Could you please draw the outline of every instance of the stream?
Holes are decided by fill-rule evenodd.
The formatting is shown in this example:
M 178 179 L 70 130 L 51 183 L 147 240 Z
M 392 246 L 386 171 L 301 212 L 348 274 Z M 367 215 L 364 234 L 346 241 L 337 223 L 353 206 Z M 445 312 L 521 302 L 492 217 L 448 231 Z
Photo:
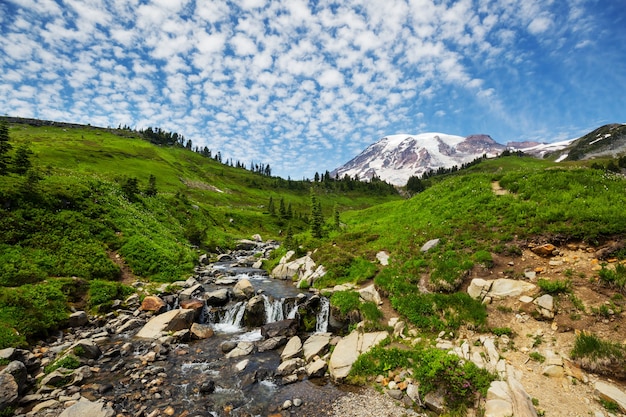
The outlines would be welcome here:
M 103 398 L 111 402 L 116 412 L 139 416 L 149 416 L 148 412 L 159 408 L 165 415 L 186 416 L 263 416 L 280 411 L 284 401 L 298 399 L 303 401 L 301 411 L 296 415 L 316 415 L 315 411 L 304 414 L 305 409 L 312 410 L 343 394 L 343 389 L 324 378 L 307 379 L 302 377 L 295 383 L 285 384 L 280 376 L 274 374 L 281 362 L 280 355 L 282 348 L 260 352 L 255 348 L 251 355 L 228 358 L 221 347 L 226 343 L 238 343 L 242 341 L 258 343 L 264 339 L 260 327 L 247 327 L 244 322 L 247 301 L 232 300 L 222 307 L 205 306 L 197 322 L 210 326 L 214 332 L 214 337 L 182 343 L 165 344 L 133 338 L 136 330 L 113 336 L 103 359 L 99 360 L 100 369 L 94 376 L 91 388 L 94 399 Z M 242 250 L 231 261 L 207 264 L 195 277 L 207 293 L 220 289 L 232 287 L 239 280 L 248 279 L 257 294 L 263 297 L 264 311 L 263 323 L 272 323 L 286 319 L 298 319 L 298 308 L 313 296 L 294 287 L 292 281 L 271 279 L 264 270 L 240 265 L 255 254 Z M 329 303 L 327 298 L 321 296 L 316 307 L 315 332 L 328 332 Z M 170 295 L 168 309 L 179 308 L 179 297 Z M 153 360 L 146 360 L 148 352 L 156 352 Z M 304 333 L 299 329 L 298 334 L 304 339 L 313 332 Z M 125 355 L 116 353 L 129 349 L 132 344 L 132 351 Z

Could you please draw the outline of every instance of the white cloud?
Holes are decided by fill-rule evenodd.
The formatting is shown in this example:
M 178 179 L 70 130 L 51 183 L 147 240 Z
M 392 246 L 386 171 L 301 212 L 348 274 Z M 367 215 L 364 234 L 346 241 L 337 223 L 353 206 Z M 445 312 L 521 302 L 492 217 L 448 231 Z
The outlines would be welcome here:
M 538 35 L 543 33 L 547 31 L 553 24 L 552 19 L 546 16 L 542 16 L 535 18 L 529 23 L 528 28 L 529 32 L 534 35 Z

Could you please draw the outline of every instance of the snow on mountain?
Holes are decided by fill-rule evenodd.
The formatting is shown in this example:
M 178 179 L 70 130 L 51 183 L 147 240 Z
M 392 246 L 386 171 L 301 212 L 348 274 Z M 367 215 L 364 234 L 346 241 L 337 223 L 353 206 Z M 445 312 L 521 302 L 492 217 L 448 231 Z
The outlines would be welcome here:
M 509 146 L 510 149 L 520 150 L 527 154 L 537 157 L 542 158 L 548 153 L 558 152 L 570 146 L 575 139 L 572 139 L 563 141 L 551 143 L 540 143 L 533 146 L 520 146 L 522 147 Z M 565 153 L 565 158 L 567 155 Z
M 459 166 L 483 155 L 495 156 L 507 148 L 496 142 L 489 135 L 473 135 L 464 137 L 440 133 L 424 133 L 417 135 L 400 134 L 388 136 L 369 146 L 360 154 L 344 165 L 332 171 L 330 175 L 342 177 L 346 175 L 353 177 L 357 176 L 361 179 L 370 179 L 374 176 L 395 185 L 405 185 L 410 176 L 420 176 L 431 169 L 436 170 L 440 167 L 449 168 L 455 165 Z

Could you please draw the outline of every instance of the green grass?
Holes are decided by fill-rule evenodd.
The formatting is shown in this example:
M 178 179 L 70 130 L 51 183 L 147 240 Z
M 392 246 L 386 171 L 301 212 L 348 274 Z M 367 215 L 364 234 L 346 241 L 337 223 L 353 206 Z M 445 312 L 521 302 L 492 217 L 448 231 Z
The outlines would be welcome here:
M 626 351 L 623 345 L 602 339 L 595 335 L 590 333 L 583 332 L 576 336 L 574 347 L 571 352 L 571 357 L 575 360 L 585 369 L 589 371 L 607 375 L 612 375 L 616 377 L 623 378 L 626 373 Z
M 569 293 L 571 290 L 571 281 L 568 279 L 563 280 L 555 279 L 557 280 L 542 279 L 537 280 L 537 286 L 546 294 L 556 295 L 564 293 Z

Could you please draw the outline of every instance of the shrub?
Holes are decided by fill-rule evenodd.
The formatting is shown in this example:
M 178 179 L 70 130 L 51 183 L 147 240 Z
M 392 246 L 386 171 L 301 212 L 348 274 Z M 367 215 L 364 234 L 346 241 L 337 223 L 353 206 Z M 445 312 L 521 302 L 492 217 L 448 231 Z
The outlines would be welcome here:
M 334 292 L 330 298 L 330 304 L 335 307 L 339 309 L 340 313 L 344 316 L 351 312 L 359 309 L 361 303 L 358 292 L 352 291 L 337 291 L 339 292 Z
M 80 361 L 75 355 L 70 354 L 63 357 L 44 367 L 44 374 L 48 374 L 54 371 L 59 368 L 73 369 L 77 369 L 80 365 Z
M 507 327 L 501 327 L 497 328 L 494 328 L 490 331 L 497 336 L 507 335 L 509 337 L 513 335 L 513 331 L 511 328 Z
M 537 284 L 542 291 L 547 294 L 556 295 L 562 293 L 568 293 L 571 289 L 571 281 L 567 279 L 565 280 L 558 280 L 538 279 Z
M 538 352 L 533 352 L 529 353 L 530 360 L 531 359 L 537 362 L 541 363 L 545 362 L 546 359 L 545 356 L 544 356 Z
M 432 265 L 433 269 L 430 276 L 430 281 L 435 291 L 442 291 L 451 292 L 457 289 L 461 283 L 463 278 L 472 267 L 473 263 L 465 258 L 460 252 L 450 250 L 434 260 Z
M 100 305 L 105 304 L 117 299 L 123 299 L 134 292 L 133 288 L 122 284 L 118 282 L 107 281 L 103 280 L 94 280 L 89 283 L 88 301 L 91 308 Z
M 571 353 L 571 357 L 577 361 L 586 370 L 603 374 L 610 374 L 617 378 L 622 377 L 626 374 L 626 350 L 622 345 L 601 339 L 595 335 L 583 332 L 576 337 L 574 347 Z
M 617 263 L 614 268 L 609 268 L 605 265 L 602 265 L 602 269 L 598 272 L 599 280 L 606 285 L 612 286 L 617 288 L 620 290 L 624 290 L 626 286 L 626 265 L 621 263 Z

